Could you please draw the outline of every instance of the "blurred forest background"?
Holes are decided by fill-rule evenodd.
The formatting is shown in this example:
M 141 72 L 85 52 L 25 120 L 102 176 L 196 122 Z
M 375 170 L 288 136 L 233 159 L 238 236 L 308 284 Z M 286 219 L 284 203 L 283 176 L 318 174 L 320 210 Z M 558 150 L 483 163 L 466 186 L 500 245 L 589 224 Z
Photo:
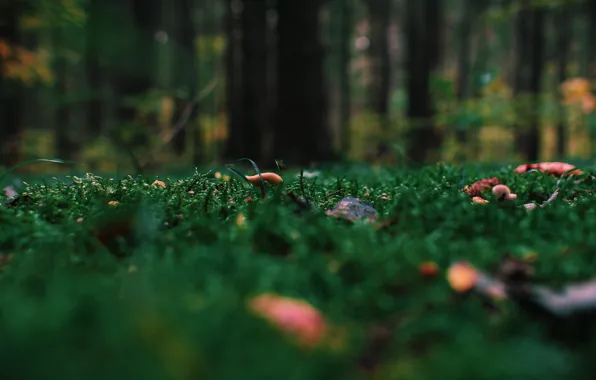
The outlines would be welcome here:
M 232 161 L 245 156 L 267 165 L 280 158 L 290 166 L 333 160 L 362 161 L 393 164 L 436 162 L 469 162 L 590 157 L 596 150 L 595 80 L 596 76 L 596 0 L 81 0 L 0 0 L 0 165 L 7 166 L 32 158 L 62 158 L 84 163 L 88 171 L 142 170 Z

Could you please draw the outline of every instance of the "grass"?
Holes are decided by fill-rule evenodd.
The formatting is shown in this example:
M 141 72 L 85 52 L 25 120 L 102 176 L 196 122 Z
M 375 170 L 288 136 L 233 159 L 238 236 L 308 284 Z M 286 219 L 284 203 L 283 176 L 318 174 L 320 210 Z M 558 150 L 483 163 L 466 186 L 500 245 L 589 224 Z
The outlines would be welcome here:
M 498 302 L 496 311 L 488 312 L 484 301 L 472 295 L 456 295 L 446 280 L 446 268 L 462 258 L 487 271 L 493 270 L 506 253 L 521 258 L 535 254 L 536 281 L 555 286 L 592 278 L 596 271 L 596 198 L 591 194 L 595 184 L 589 175 L 579 184 L 564 180 L 559 198 L 547 207 L 528 212 L 519 206 L 530 201 L 543 201 L 555 190 L 558 178 L 538 173 L 515 174 L 512 167 L 462 169 L 439 165 L 413 171 L 357 167 L 323 172 L 314 178 L 299 178 L 298 172 L 283 172 L 284 184 L 276 188 L 268 185 L 267 198 L 262 201 L 260 190 L 233 177 L 219 180 L 206 170 L 181 178 L 158 177 L 166 186 L 152 186 L 157 177 L 112 178 L 89 175 L 25 183 L 19 198 L 0 208 L 0 255 L 5 258 L 0 277 L 0 369 L 3 378 L 55 379 L 280 379 L 531 379 L 592 378 L 594 345 L 588 342 L 560 342 L 549 339 L 545 327 L 507 301 Z M 267 292 L 306 300 L 320 310 L 331 323 L 348 333 L 342 350 L 305 350 L 246 309 L 246 298 Z M 519 197 L 511 204 L 474 205 L 460 188 L 477 180 L 497 175 Z M 383 229 L 372 223 L 339 221 L 324 214 L 346 195 L 369 201 L 387 223 Z M 440 267 L 437 277 L 422 277 L 418 267 L 429 260 Z M 307 211 L 286 195 L 290 192 L 311 202 L 314 207 Z M 375 370 L 363 370 L 363 363 Z

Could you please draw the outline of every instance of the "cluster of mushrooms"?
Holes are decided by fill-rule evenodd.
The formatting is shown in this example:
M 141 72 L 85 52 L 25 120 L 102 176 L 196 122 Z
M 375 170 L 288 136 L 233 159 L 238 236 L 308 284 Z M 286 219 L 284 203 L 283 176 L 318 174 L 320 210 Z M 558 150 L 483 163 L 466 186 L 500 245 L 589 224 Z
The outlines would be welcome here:
M 492 188 L 492 193 L 497 201 L 511 201 L 517 198 L 517 194 L 513 194 L 507 185 L 502 184 L 498 178 L 493 177 L 478 181 L 469 186 L 465 186 L 464 190 L 471 198 L 473 203 L 478 204 L 486 204 L 490 201 L 483 198 L 481 193 Z M 578 175 L 583 174 L 580 170 L 569 164 L 560 162 L 545 162 L 534 164 L 525 164 L 518 166 L 515 170 L 516 173 L 524 173 L 530 171 L 541 171 L 553 175 L 562 177 L 572 175 Z M 543 207 L 553 201 L 559 193 L 558 188 L 545 203 L 539 206 Z M 534 203 L 528 203 L 523 205 L 526 210 L 534 210 L 538 205 Z

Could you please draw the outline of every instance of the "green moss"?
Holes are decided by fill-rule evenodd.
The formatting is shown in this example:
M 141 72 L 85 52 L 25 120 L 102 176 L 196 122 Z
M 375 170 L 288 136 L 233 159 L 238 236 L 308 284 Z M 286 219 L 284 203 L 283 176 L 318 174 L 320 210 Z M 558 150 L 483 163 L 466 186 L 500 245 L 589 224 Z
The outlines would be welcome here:
M 514 205 L 543 200 L 555 190 L 557 179 L 536 173 L 516 175 L 510 166 L 502 169 L 468 168 L 463 176 L 459 168 L 439 165 L 415 171 L 374 170 L 354 167 L 300 180 L 295 172 L 285 173 L 283 188 L 269 189 L 267 200 L 260 200 L 260 192 L 233 177 L 227 181 L 200 172 L 186 178 L 159 177 L 167 187 L 151 186 L 155 178 L 138 177 L 108 178 L 91 175 L 25 183 L 20 200 L 0 208 L 0 255 L 13 258 L 0 271 L 0 353 L 2 378 L 104 379 L 108 378 L 179 379 L 337 379 L 368 378 L 372 375 L 357 370 L 357 358 L 369 347 L 363 338 L 373 325 L 390 323 L 396 326 L 386 350 L 376 356 L 380 378 L 427 379 L 530 379 L 589 378 L 590 348 L 563 349 L 549 340 L 536 323 L 506 303 L 499 314 L 489 313 L 479 299 L 455 297 L 445 278 L 445 270 L 454 260 L 465 259 L 490 272 L 507 252 L 517 258 L 531 252 L 537 253 L 536 278 L 552 286 L 593 277 L 596 247 L 596 219 L 591 179 L 579 184 L 564 182 L 560 196 L 551 206 L 528 213 L 521 207 L 505 207 L 501 204 L 473 205 L 460 188 L 482 178 L 497 176 L 519 196 Z M 348 328 L 350 347 L 342 353 L 304 352 L 244 309 L 246 297 L 262 292 L 272 292 L 308 300 L 326 314 L 331 322 Z M 395 221 L 381 230 L 366 222 L 342 223 L 324 214 L 346 195 L 361 198 L 376 207 L 382 220 Z M 417 269 L 423 261 L 436 261 L 441 271 L 435 279 L 422 278 Z M 286 192 L 311 200 L 315 207 L 301 213 Z M 243 225 L 237 223 L 238 213 L 247 217 Z

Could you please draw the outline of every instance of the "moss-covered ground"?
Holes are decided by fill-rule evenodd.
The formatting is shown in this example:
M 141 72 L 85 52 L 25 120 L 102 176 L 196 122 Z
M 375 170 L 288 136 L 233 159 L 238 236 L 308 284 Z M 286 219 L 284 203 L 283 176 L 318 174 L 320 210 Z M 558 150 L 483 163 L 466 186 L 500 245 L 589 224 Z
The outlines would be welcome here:
M 560 196 L 546 207 L 527 211 L 522 204 L 545 201 L 556 189 L 559 178 L 538 172 L 516 174 L 511 166 L 485 169 L 433 165 L 416 171 L 356 168 L 328 171 L 302 177 L 296 172 L 284 172 L 282 186 L 268 186 L 267 199 L 262 199 L 258 188 L 248 186 L 231 173 L 202 170 L 185 177 L 111 177 L 90 175 L 25 183 L 14 200 L 1 193 L 0 222 L 0 379 L 259 379 L 441 379 L 593 379 L 593 343 L 571 342 L 550 339 L 546 327 L 507 300 L 499 301 L 489 310 L 483 298 L 455 293 L 446 278 L 447 267 L 462 259 L 490 273 L 506 254 L 532 262 L 536 281 L 553 287 L 596 277 L 596 183 L 590 173 L 559 181 Z M 341 347 L 306 349 L 247 308 L 247 300 L 262 293 L 272 293 L 311 302 L 341 334 Z M 495 202 L 488 193 L 489 204 L 474 204 L 461 188 L 480 179 L 496 176 L 519 196 L 512 202 Z M 324 213 L 347 195 L 369 202 L 380 213 L 377 223 L 341 221 Z M 435 262 L 438 273 L 421 273 L 421 264 Z

